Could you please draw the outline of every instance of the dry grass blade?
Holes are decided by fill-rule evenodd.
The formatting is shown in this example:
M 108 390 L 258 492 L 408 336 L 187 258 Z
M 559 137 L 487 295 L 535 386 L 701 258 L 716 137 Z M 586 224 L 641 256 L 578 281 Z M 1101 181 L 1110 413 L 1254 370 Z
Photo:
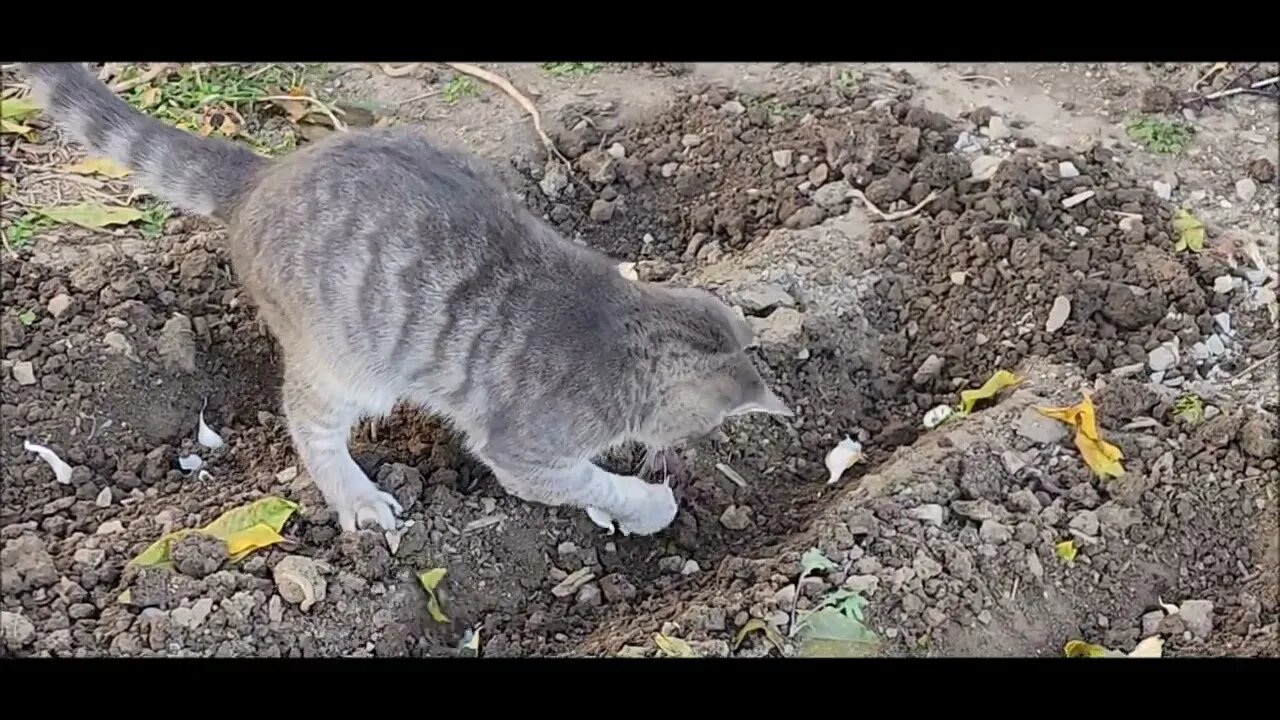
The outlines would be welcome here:
M 535 130 L 550 155 L 559 158 L 566 166 L 568 174 L 572 176 L 574 172 L 571 164 L 558 150 L 543 128 L 540 113 L 530 100 L 503 77 L 479 67 L 470 64 L 447 62 L 446 65 L 461 73 L 475 77 L 497 87 L 518 103 L 532 118 Z
M 878 216 L 881 221 L 894 221 L 903 219 L 918 214 L 921 210 L 938 197 L 937 191 L 931 191 L 929 195 L 923 200 L 911 208 L 900 211 L 888 213 L 881 210 L 873 203 L 860 191 L 855 189 L 851 193 L 863 202 L 866 208 Z
M 166 75 L 174 69 L 174 65 L 167 63 L 160 63 L 151 66 L 148 70 L 136 77 L 131 79 L 118 82 L 111 85 L 110 88 L 114 93 L 121 93 L 150 82 Z
M 412 63 L 398 67 L 387 63 L 379 63 L 378 66 L 383 73 L 390 77 L 397 78 L 409 76 L 415 72 L 420 67 L 421 63 Z
M 969 75 L 962 75 L 957 77 L 957 80 L 964 81 L 986 80 L 1002 88 L 1006 87 L 1006 84 L 1001 80 L 992 76 L 976 74 Z
M 314 97 L 305 95 L 276 95 L 272 96 L 264 96 L 257 99 L 261 101 L 295 101 L 306 102 L 314 106 L 326 115 L 333 124 L 334 129 L 345 132 L 348 129 L 346 123 L 339 119 L 333 110 L 327 105 Z

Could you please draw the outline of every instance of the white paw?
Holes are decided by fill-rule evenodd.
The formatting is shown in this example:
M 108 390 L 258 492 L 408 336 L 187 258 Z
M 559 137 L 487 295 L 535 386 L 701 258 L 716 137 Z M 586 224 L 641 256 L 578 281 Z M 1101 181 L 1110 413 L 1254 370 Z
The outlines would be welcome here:
M 651 484 L 641 481 L 644 486 L 642 492 L 635 502 L 629 504 L 625 512 L 616 515 L 619 529 L 623 535 L 651 535 L 661 531 L 670 525 L 677 514 L 678 506 L 670 486 L 666 484 Z
M 348 491 L 337 505 L 339 524 L 344 531 L 351 532 L 375 525 L 388 532 L 396 530 L 397 525 L 396 516 L 404 511 L 392 494 L 381 491 L 365 477 L 363 484 L 353 491 Z
M 591 507 L 587 507 L 585 510 L 590 520 L 598 526 L 608 531 L 608 534 L 612 535 L 616 531 L 613 517 L 606 512 L 597 508 Z

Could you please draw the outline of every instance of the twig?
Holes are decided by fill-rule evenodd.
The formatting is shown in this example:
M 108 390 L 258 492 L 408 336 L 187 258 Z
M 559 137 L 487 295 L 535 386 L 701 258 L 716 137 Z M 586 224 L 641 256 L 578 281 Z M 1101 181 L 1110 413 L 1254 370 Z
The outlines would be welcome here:
M 1231 381 L 1230 385 L 1234 387 L 1239 384 L 1250 374 L 1255 370 L 1280 355 L 1280 352 L 1274 352 L 1254 363 L 1236 375 Z
M 438 90 L 434 90 L 414 96 L 397 102 L 397 106 L 404 105 L 416 101 L 436 96 L 442 94 L 442 91 Z
M 1206 95 L 1202 97 L 1202 100 L 1213 100 L 1243 93 L 1249 93 L 1258 94 L 1253 92 L 1260 89 L 1280 82 L 1280 76 L 1275 76 L 1254 83 L 1247 87 L 1239 87 L 1231 88 Z
M 140 85 L 148 83 L 164 75 L 166 75 L 173 69 L 173 65 L 166 63 L 155 64 L 145 72 L 134 78 L 115 83 L 109 87 L 115 93 L 122 93 Z
M 963 81 L 986 80 L 993 83 L 1002 88 L 1006 87 L 1005 83 L 1000 79 L 986 75 L 973 74 L 971 75 L 962 75 L 957 77 L 957 80 Z
M 937 191 L 931 191 L 929 195 L 923 200 L 911 208 L 905 210 L 887 213 L 881 210 L 873 203 L 860 191 L 856 189 L 852 191 L 853 195 L 862 201 L 867 208 L 875 214 L 883 221 L 893 221 L 910 217 L 918 213 L 927 205 L 938 197 Z
M 496 86 L 513 99 L 531 116 L 535 130 L 550 155 L 558 158 L 563 162 L 570 176 L 575 175 L 572 166 L 568 159 L 563 156 L 543 128 L 540 113 L 530 100 L 513 86 L 505 78 L 476 66 L 464 63 L 447 62 L 446 65 L 461 73 L 472 76 Z
M 412 63 L 397 67 L 387 63 L 379 63 L 378 66 L 383 73 L 391 77 L 396 78 L 404 77 L 412 74 L 420 67 L 421 63 Z
M 1107 210 L 1103 212 L 1124 217 L 1138 219 L 1143 219 L 1144 217 L 1141 213 L 1131 213 L 1122 211 L 1114 210 Z
M 264 96 L 256 99 L 260 101 L 302 101 L 307 102 L 313 105 L 323 112 L 332 122 L 335 129 L 344 132 L 348 129 L 346 124 L 338 118 L 334 111 L 329 106 L 317 99 L 311 96 L 301 95 L 283 95 L 281 96 Z
M 20 257 L 16 251 L 11 245 L 7 233 L 0 229 L 0 240 L 3 244 L 4 249 L 8 252 L 11 259 L 16 260 Z
M 1198 79 L 1192 86 L 1192 90 L 1194 90 L 1214 76 L 1226 69 L 1230 64 L 1226 62 L 1215 62 L 1211 69 Z

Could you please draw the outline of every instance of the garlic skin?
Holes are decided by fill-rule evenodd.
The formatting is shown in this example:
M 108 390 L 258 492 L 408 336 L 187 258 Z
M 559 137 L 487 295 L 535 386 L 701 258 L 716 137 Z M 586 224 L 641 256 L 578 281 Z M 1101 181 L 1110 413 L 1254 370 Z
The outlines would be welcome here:
M 51 467 L 58 483 L 66 485 L 71 483 L 73 471 L 71 466 L 63 460 L 50 448 L 24 440 L 23 446 L 25 450 L 35 453 Z
M 825 465 L 830 474 L 827 484 L 833 484 L 838 481 L 845 471 L 850 467 L 863 459 L 863 449 L 861 444 L 847 436 L 828 452 L 825 461 Z
M 951 418 L 954 413 L 954 409 L 948 405 L 940 405 L 933 408 L 926 413 L 923 419 L 923 426 L 927 429 L 934 429 Z

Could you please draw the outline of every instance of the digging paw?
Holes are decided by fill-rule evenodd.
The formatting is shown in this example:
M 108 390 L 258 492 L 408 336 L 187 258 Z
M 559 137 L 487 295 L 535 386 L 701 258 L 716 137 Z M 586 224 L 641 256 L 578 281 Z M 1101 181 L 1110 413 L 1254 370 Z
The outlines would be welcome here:
M 371 482 L 366 479 L 367 487 L 362 487 L 357 491 L 344 497 L 336 508 L 340 525 L 344 532 L 354 532 L 358 529 L 373 527 L 380 527 L 385 531 L 394 531 L 397 526 L 397 516 L 404 511 L 400 504 L 391 494 L 381 491 Z
M 672 523 L 678 511 L 678 506 L 670 486 L 666 484 L 646 484 L 639 502 L 630 507 L 626 513 L 617 516 L 618 529 L 625 535 L 650 535 L 660 532 Z

